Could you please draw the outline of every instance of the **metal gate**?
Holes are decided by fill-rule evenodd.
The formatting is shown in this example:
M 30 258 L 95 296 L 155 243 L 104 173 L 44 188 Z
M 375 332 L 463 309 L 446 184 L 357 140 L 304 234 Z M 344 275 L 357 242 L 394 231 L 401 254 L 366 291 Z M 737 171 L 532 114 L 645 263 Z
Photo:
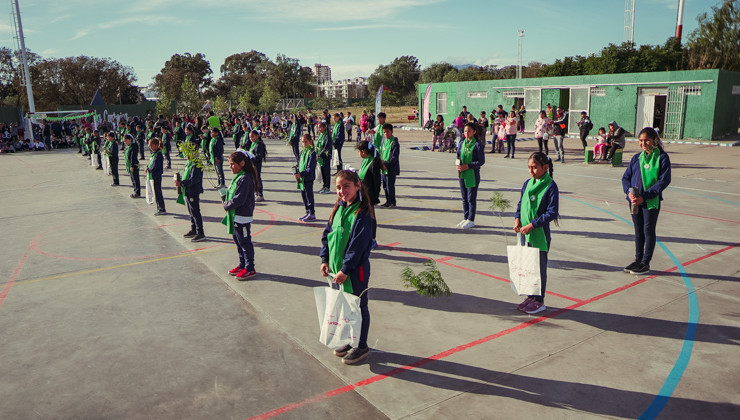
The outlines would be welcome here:
M 524 130 L 530 131 L 534 130 L 534 124 L 538 117 L 541 109 L 541 88 L 524 88 L 524 105 L 526 110 L 529 115 L 524 118 Z
M 662 138 L 671 139 L 679 139 L 683 138 L 683 128 L 686 100 L 686 95 L 684 90 L 684 86 L 671 86 L 668 90 L 668 94 L 665 115 L 664 133 L 660 133 Z
M 589 111 L 590 97 L 590 89 L 588 86 L 583 88 L 571 88 L 569 91 L 569 101 L 568 130 L 569 134 L 579 134 L 579 128 L 577 124 L 581 117 L 580 115 L 582 111 L 585 111 L 588 116 Z

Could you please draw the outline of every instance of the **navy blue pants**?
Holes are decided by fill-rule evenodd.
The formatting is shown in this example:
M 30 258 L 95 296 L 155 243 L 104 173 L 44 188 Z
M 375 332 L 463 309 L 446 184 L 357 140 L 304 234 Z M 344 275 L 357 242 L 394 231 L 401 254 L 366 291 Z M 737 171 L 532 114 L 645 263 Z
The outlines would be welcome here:
M 161 175 L 159 176 L 153 176 L 152 178 L 154 190 L 155 199 L 158 211 L 166 212 L 165 205 L 164 197 L 163 196 L 161 183 L 162 181 Z
M 251 238 L 251 224 L 249 223 L 243 224 L 235 223 L 233 238 L 236 245 L 239 257 L 239 268 L 245 268 L 249 271 L 255 270 L 254 259 L 254 249 Z M 245 228 L 246 230 L 246 236 L 245 233 Z
M 461 178 L 459 182 L 463 205 L 464 220 L 474 221 L 476 212 L 476 207 L 478 186 L 474 187 L 466 188 L 465 185 L 465 181 Z
M 540 302 L 544 302 L 544 297 L 546 292 L 547 278 L 547 270 L 548 256 L 548 252 L 540 250 L 540 265 L 541 287 L 541 295 L 537 296 L 528 296 Z
M 225 179 L 223 167 L 223 158 L 217 158 L 218 162 L 220 163 L 214 163 L 214 168 L 218 179 L 218 185 L 225 185 Z M 216 161 L 216 158 L 215 160 L 214 158 L 214 162 Z
M 198 234 L 204 234 L 203 227 L 203 222 L 200 207 L 200 199 L 199 194 L 196 194 L 192 196 L 185 196 L 186 203 L 188 211 L 190 215 L 191 229 L 192 232 L 196 232 Z
M 331 188 L 331 157 L 325 157 L 320 167 L 321 174 L 322 178 L 323 187 L 330 190 Z
M 649 209 L 644 205 L 640 205 L 638 214 L 632 216 L 635 233 L 635 260 L 645 264 L 649 264 L 653 256 L 656 243 L 656 227 L 660 209 Z
M 113 180 L 113 184 L 119 185 L 119 181 L 118 162 L 119 162 L 118 158 L 116 158 L 110 160 L 110 164 L 111 172 Z
M 516 134 L 507 134 L 506 136 L 507 150 L 507 156 L 511 156 L 513 159 L 514 155 L 515 149 Z
M 387 203 L 389 204 L 396 205 L 395 186 L 396 179 L 396 175 L 384 174 L 381 175 L 382 183 Z
M 304 188 L 301 192 L 301 194 L 305 209 L 307 214 L 314 214 L 315 210 L 314 206 L 315 206 L 313 186 L 313 181 L 304 181 Z
M 299 141 L 295 140 L 297 141 L 291 141 L 292 150 L 297 162 L 299 162 L 300 158 L 299 145 Z
M 337 171 L 342 170 L 343 168 L 343 164 L 341 152 L 343 147 L 343 143 L 336 143 L 334 146 L 337 153 L 338 161 Z
M 138 165 L 132 165 L 130 171 L 130 176 L 134 190 L 134 194 L 137 196 L 140 196 L 141 190 L 139 173 L 139 169 Z

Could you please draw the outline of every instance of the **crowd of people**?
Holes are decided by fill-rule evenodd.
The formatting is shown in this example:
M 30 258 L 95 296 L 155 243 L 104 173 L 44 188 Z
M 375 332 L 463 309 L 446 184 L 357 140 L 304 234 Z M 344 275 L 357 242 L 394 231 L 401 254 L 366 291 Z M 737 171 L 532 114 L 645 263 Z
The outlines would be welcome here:
M 228 273 L 242 281 L 257 275 L 251 229 L 256 203 L 264 200 L 264 188 L 261 173 L 269 154 L 263 136 L 271 132 L 283 132 L 295 158 L 293 175 L 305 209 L 301 222 L 316 222 L 314 194 L 331 194 L 332 186 L 338 196 L 321 238 L 320 274 L 333 277 L 333 286 L 360 297 L 362 324 L 358 346 L 335 349 L 333 353 L 347 364 L 356 364 L 370 354 L 367 342 L 370 320 L 367 290 L 370 273 L 370 252 L 377 247 L 375 209 L 397 207 L 395 184 L 400 173 L 400 143 L 384 114 L 363 113 L 358 125 L 351 114 L 323 112 L 316 114 L 309 110 L 285 116 L 286 126 L 269 119 L 268 114 L 175 116 L 167 121 L 163 116 L 114 120 L 95 125 L 88 119 L 61 124 L 63 137 L 98 170 L 103 170 L 112 177 L 111 187 L 119 187 L 119 155 L 123 156 L 125 172 L 129 175 L 133 189 L 130 198 L 142 197 L 141 170 L 150 202 L 157 205 L 156 216 L 167 215 L 166 200 L 162 193 L 163 171 L 170 168 L 173 154 L 185 159 L 184 169 L 176 174 L 177 204 L 186 205 L 190 218 L 190 230 L 182 236 L 194 242 L 206 240 L 200 206 L 200 195 L 204 193 L 204 178 L 220 193 L 224 212 L 223 224 L 236 245 L 239 263 Z M 546 310 L 547 262 L 551 241 L 550 224 L 559 222 L 559 190 L 554 178 L 554 162 L 549 153 L 547 137 L 552 133 L 559 162 L 563 163 L 565 154 L 562 143 L 567 117 L 563 109 L 553 109 L 541 111 L 533 127 L 540 150 L 531 154 L 526 161 L 530 176 L 522 185 L 512 230 L 523 235 L 525 244 L 539 249 L 541 286 L 540 294 L 528 296 L 517 308 L 529 315 Z M 494 135 L 491 153 L 502 153 L 505 142 L 508 157 L 514 158 L 516 133 L 524 130 L 524 107 L 506 113 L 500 105 L 487 119 L 484 111 L 477 120 L 464 108 L 455 122 L 464 121 L 453 146 L 447 144 L 445 123 L 440 115 L 433 124 L 435 146 L 456 151 L 456 162 L 463 216 L 457 227 L 466 230 L 475 227 L 477 194 L 481 181 L 481 169 L 485 162 L 486 132 Z M 640 274 L 648 273 L 656 242 L 656 227 L 663 191 L 671 181 L 670 161 L 655 130 L 647 127 L 639 133 L 641 152 L 634 155 L 621 180 L 635 226 L 635 260 L 624 268 L 627 273 Z M 599 156 L 607 159 L 624 146 L 624 130 L 613 120 L 608 129 L 600 128 L 597 143 Z M 346 141 L 351 141 L 361 160 L 360 169 L 344 167 L 341 152 Z M 236 151 L 224 158 L 224 138 L 232 135 Z M 584 112 L 578 126 L 583 130 L 593 129 L 588 116 Z M 233 176 L 227 187 L 223 165 L 227 162 Z M 314 192 L 318 169 L 321 188 Z M 380 205 L 381 188 L 386 202 Z M 353 142 L 353 130 L 360 135 Z M 147 149 L 150 159 L 144 164 Z

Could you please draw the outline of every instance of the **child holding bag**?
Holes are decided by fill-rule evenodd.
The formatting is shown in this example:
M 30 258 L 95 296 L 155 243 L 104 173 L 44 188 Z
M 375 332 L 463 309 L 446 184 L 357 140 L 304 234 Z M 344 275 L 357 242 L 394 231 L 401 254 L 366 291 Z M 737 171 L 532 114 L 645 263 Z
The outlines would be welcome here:
M 203 221 L 200 208 L 200 194 L 203 193 L 202 181 L 203 173 L 202 168 L 195 164 L 193 154 L 186 155 L 187 160 L 181 177 L 179 181 L 175 180 L 175 185 L 179 190 L 178 197 L 176 203 L 186 205 L 190 216 L 191 228 L 183 237 L 190 238 L 192 242 L 200 242 L 206 239 L 203 228 Z
M 145 171 L 148 175 L 148 179 L 152 181 L 153 188 L 158 211 L 154 214 L 157 216 L 166 215 L 166 212 L 161 183 L 163 172 L 163 163 L 164 159 L 160 147 L 160 140 L 157 138 L 153 138 L 149 140 L 149 145 L 151 152 L 150 160 L 148 166 Z
M 257 177 L 255 168 L 249 156 L 244 151 L 236 151 L 229 156 L 229 165 L 234 176 L 228 188 L 224 199 L 223 208 L 227 213 L 221 223 L 227 226 L 227 232 L 232 235 L 239 255 L 239 265 L 228 272 L 239 280 L 243 280 L 256 275 L 254 260 L 254 249 L 251 239 L 251 225 L 255 204 L 255 185 Z
M 553 169 L 552 160 L 541 152 L 534 152 L 528 160 L 528 169 L 532 178 L 525 181 L 521 191 L 521 197 L 515 215 L 514 231 L 525 235 L 527 243 L 540 250 L 540 266 L 541 288 L 540 295 L 530 295 L 516 308 L 528 314 L 535 314 L 545 310 L 544 297 L 546 292 L 547 276 L 547 262 L 551 239 L 549 223 L 554 221 L 556 225 L 559 217 L 559 191 L 557 185 L 552 179 Z
M 358 348 L 352 348 L 349 344 L 333 351 L 335 355 L 343 358 L 343 363 L 351 365 L 359 362 L 367 357 L 369 353 L 367 342 L 370 320 L 367 293 L 363 293 L 368 287 L 370 272 L 369 258 L 371 250 L 374 213 L 369 195 L 356 172 L 341 169 L 335 177 L 335 182 L 338 198 L 322 236 L 322 246 L 320 254 L 322 261 L 320 268 L 321 275 L 327 277 L 332 272 L 334 276 L 334 287 L 360 297 L 360 308 L 362 319 Z

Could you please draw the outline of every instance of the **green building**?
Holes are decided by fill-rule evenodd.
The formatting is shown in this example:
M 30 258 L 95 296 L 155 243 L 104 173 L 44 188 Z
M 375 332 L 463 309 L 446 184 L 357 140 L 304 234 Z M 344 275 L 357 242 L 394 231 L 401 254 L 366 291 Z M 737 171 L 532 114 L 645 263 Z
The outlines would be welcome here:
M 737 133 L 740 126 L 740 73 L 714 69 L 704 70 L 594 75 L 439 83 L 431 84 L 429 111 L 434 119 L 439 113 L 449 126 L 465 106 L 477 118 L 483 110 L 487 115 L 500 104 L 507 112 L 524 104 L 526 111 L 526 130 L 531 131 L 538 114 L 549 102 L 554 108 L 561 107 L 569 112 L 568 133 L 578 134 L 577 124 L 581 111 L 586 111 L 590 116 L 596 130 L 614 120 L 632 136 L 646 126 L 657 127 L 663 138 L 670 139 L 692 138 L 710 140 Z M 419 85 L 419 102 L 421 110 L 427 86 Z

